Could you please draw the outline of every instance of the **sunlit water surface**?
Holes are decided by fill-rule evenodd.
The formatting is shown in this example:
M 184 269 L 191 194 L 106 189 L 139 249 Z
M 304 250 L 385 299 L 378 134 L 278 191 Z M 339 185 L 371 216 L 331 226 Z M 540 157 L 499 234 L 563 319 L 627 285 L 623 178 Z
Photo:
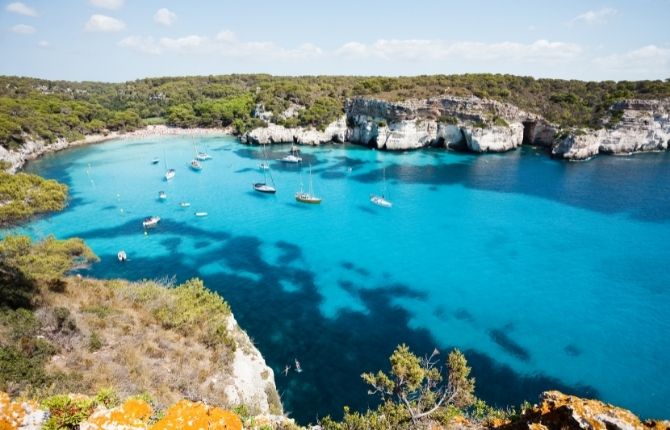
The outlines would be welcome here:
M 303 423 L 328 414 L 339 415 L 344 404 L 360 409 L 374 404 L 359 376 L 362 372 L 388 368 L 387 358 L 397 344 L 405 342 L 420 354 L 457 347 L 465 351 L 472 366 L 480 396 L 499 405 L 517 404 L 549 388 L 602 398 L 646 416 L 667 416 L 670 393 L 670 273 L 670 154 L 649 154 L 627 158 L 603 157 L 584 163 L 557 162 L 530 148 L 500 155 L 469 155 L 433 150 L 393 153 L 344 146 L 303 147 L 303 167 L 271 161 L 276 196 L 256 194 L 250 185 L 264 177 L 258 167 L 263 158 L 261 148 L 244 146 L 231 137 L 199 138 L 194 140 L 214 156 L 198 174 L 187 167 L 193 153 L 194 138 L 168 137 L 108 142 L 49 155 L 29 165 L 27 170 L 69 184 L 73 200 L 64 212 L 37 220 L 21 230 L 33 236 L 83 237 L 102 260 L 88 272 L 91 276 L 137 279 L 173 276 L 179 281 L 198 276 L 228 300 L 241 326 L 247 330 L 273 370 L 286 409 Z M 294 193 L 309 182 L 308 163 L 312 166 L 314 189 L 324 200 L 318 207 L 295 203 Z M 371 205 L 369 195 L 383 190 L 384 171 L 391 210 Z M 145 235 L 140 221 L 149 214 L 163 217 L 159 227 Z M 164 151 L 169 165 L 178 171 L 171 183 L 162 181 Z M 274 161 L 287 153 L 289 146 L 273 146 L 267 158 Z M 281 371 L 297 358 L 302 362 L 303 373 Z M 121 265 L 115 256 L 123 248 L 131 260 Z M 157 200 L 159 190 L 167 192 L 167 202 Z M 207 217 L 194 217 L 196 210 L 209 212 Z M 180 201 L 191 201 L 191 208 L 180 208 Z M 153 156 L 162 158 L 158 165 L 149 164 Z

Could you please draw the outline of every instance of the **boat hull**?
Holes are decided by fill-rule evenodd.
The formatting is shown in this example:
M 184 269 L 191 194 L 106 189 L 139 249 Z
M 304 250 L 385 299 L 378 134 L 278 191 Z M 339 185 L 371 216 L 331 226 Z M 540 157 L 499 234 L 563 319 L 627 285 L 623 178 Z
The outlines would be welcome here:
M 268 194 L 273 194 L 277 193 L 275 188 L 264 183 L 255 183 L 257 184 L 253 184 L 253 189 L 258 192 Z
M 301 203 L 312 204 L 320 204 L 321 202 L 321 198 L 320 198 L 306 194 L 297 193 L 295 197 L 296 201 Z

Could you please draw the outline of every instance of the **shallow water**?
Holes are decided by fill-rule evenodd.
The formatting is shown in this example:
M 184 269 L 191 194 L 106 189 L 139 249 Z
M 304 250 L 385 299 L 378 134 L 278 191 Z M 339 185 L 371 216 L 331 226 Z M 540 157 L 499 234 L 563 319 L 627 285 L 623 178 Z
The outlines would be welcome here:
M 179 282 L 198 275 L 231 303 L 234 313 L 273 368 L 284 405 L 297 420 L 307 422 L 328 414 L 340 415 L 344 404 L 360 409 L 374 404 L 359 376 L 362 372 L 387 368 L 387 358 L 398 343 L 406 342 L 419 354 L 456 347 L 465 351 L 476 375 L 479 396 L 499 405 L 517 404 L 549 388 L 598 397 L 647 417 L 668 415 L 667 400 L 670 396 L 670 276 L 667 270 L 670 253 L 670 154 L 648 154 L 627 158 L 603 157 L 584 163 L 559 163 L 530 148 L 500 155 L 469 155 L 433 150 L 393 153 L 338 146 L 303 148 L 304 167 L 271 162 L 277 193 L 274 197 L 252 192 L 251 184 L 262 179 L 260 148 L 240 145 L 232 138 L 197 138 L 214 157 L 199 174 L 188 169 L 193 150 L 190 136 L 108 142 L 50 155 L 30 164 L 26 170 L 65 182 L 71 187 L 72 202 L 65 212 L 35 221 L 22 230 L 34 236 L 83 237 L 103 260 L 89 271 L 92 276 L 136 279 L 175 276 Z M 307 163 L 312 165 L 314 189 L 324 200 L 319 206 L 300 205 L 292 198 L 301 180 L 308 184 Z M 369 194 L 382 191 L 384 170 L 391 210 L 370 204 Z M 178 176 L 169 183 L 163 182 L 164 164 L 153 166 L 148 161 L 164 154 Z M 164 218 L 159 227 L 144 236 L 140 221 L 150 214 Z M 283 376 L 282 369 L 298 357 L 304 371 Z M 286 154 L 289 146 L 273 146 L 268 159 L 275 160 Z M 123 248 L 131 260 L 119 265 L 115 254 Z M 156 198 L 161 189 L 169 195 L 164 203 Z M 208 211 L 209 217 L 195 218 L 195 211 Z M 193 205 L 185 210 L 177 203 L 186 200 Z

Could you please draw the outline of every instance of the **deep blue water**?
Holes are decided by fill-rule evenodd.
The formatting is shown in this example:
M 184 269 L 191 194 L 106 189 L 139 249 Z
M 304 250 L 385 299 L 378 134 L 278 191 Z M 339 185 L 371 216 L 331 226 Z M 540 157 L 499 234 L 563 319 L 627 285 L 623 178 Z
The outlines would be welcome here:
M 338 145 L 303 149 L 302 181 L 308 183 L 307 164 L 311 162 L 315 189 L 323 198 L 322 206 L 299 205 L 292 198 L 300 183 L 300 166 L 271 163 L 278 192 L 274 197 L 252 192 L 251 183 L 260 179 L 260 148 L 244 146 L 229 137 L 196 139 L 215 157 L 197 174 L 186 167 L 192 155 L 192 138 L 171 137 L 108 142 L 51 155 L 29 165 L 27 170 L 68 183 L 73 198 L 66 211 L 34 222 L 23 229 L 34 236 L 83 237 L 103 260 L 89 271 L 92 276 L 138 279 L 174 276 L 181 281 L 197 275 L 229 301 L 240 324 L 248 331 L 274 371 L 285 408 L 304 423 L 329 414 L 339 415 L 345 403 L 359 410 L 374 404 L 359 376 L 362 372 L 387 368 L 387 358 L 398 343 L 405 342 L 420 354 L 457 347 L 465 351 L 476 377 L 479 396 L 499 405 L 516 404 L 550 388 L 597 397 L 628 408 L 645 417 L 667 416 L 670 393 L 670 273 L 670 154 L 649 154 L 626 158 L 603 157 L 584 163 L 558 162 L 531 147 L 500 155 L 472 155 L 432 150 L 396 154 Z M 384 166 L 392 209 L 371 206 L 368 195 L 381 191 Z M 178 175 L 170 184 L 161 180 L 165 167 L 148 163 L 164 151 Z M 144 236 L 141 218 L 155 214 L 164 218 L 159 227 Z M 298 357 L 305 371 L 284 376 L 282 369 Z M 118 250 L 125 249 L 131 260 L 122 266 L 115 258 Z M 276 159 L 287 153 L 288 147 L 274 146 L 269 158 Z M 169 193 L 166 203 L 156 200 L 159 189 Z M 189 210 L 178 207 L 183 199 L 193 203 Z M 195 218 L 194 211 L 209 211 L 207 218 Z

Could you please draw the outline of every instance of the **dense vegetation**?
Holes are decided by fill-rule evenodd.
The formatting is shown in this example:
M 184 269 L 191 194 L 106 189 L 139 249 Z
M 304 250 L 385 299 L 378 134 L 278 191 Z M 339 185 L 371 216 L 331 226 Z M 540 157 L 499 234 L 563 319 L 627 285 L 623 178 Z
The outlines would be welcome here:
M 208 127 L 231 126 L 239 133 L 264 123 L 255 113 L 257 104 L 267 112 L 263 119 L 290 126 L 301 125 L 322 128 L 342 114 L 345 99 L 357 96 L 376 97 L 394 101 L 443 95 L 478 96 L 512 103 L 526 110 L 538 113 L 563 126 L 599 126 L 612 103 L 625 98 L 670 98 L 670 80 L 660 81 L 587 82 L 487 74 L 443 75 L 392 78 L 386 77 L 349 77 L 327 76 L 303 77 L 276 77 L 258 74 L 193 77 L 152 78 L 116 84 L 105 83 L 52 81 L 13 77 L 0 77 L 0 145 L 8 148 L 21 144 L 29 135 L 51 141 L 58 138 L 77 139 L 85 134 L 110 130 L 130 130 L 146 124 L 161 123 L 184 127 Z
M 26 219 L 34 215 L 48 212 L 62 210 L 66 205 L 68 194 L 68 187 L 53 180 L 47 180 L 35 175 L 22 173 L 13 175 L 0 171 L 0 227 L 15 223 Z

